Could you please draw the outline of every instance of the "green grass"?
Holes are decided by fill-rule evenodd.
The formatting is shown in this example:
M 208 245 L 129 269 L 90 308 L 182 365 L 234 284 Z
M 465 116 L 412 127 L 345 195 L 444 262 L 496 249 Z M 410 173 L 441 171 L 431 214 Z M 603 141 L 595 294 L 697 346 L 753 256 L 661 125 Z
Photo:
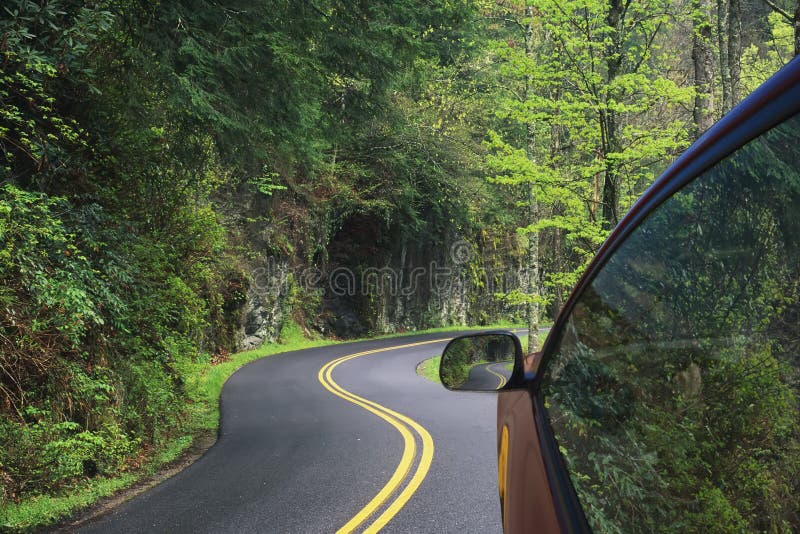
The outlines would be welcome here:
M 187 450 L 191 446 L 195 439 L 190 435 L 184 435 L 169 441 L 162 449 L 158 451 L 151 466 L 152 471 L 179 458 L 183 452 Z
M 341 341 L 319 338 L 311 339 L 304 336 L 302 330 L 298 325 L 291 323 L 282 330 L 280 343 L 265 344 L 256 349 L 232 354 L 229 360 L 215 365 L 205 362 L 189 364 L 187 386 L 189 399 L 187 424 L 180 435 L 165 443 L 153 453 L 149 462 L 136 471 L 124 473 L 114 478 L 97 478 L 85 480 L 64 490 L 62 495 L 33 497 L 17 504 L 0 508 L 0 531 L 28 532 L 64 519 L 79 510 L 94 504 L 100 499 L 130 487 L 147 476 L 152 475 L 187 451 L 201 435 L 216 434 L 219 423 L 219 397 L 225 382 L 236 370 L 255 360 L 281 353 L 303 349 L 358 341 L 467 330 L 505 329 L 513 326 L 499 324 L 476 327 L 455 326 L 384 335 L 376 337 Z M 434 374 L 438 382 L 438 358 L 429 372 Z
M 417 373 L 421 376 L 433 382 L 440 383 L 439 372 L 439 367 L 441 359 L 441 355 L 438 355 L 423 361 L 417 367 Z
M 24 532 L 30 531 L 39 526 L 53 523 L 65 517 L 73 511 L 86 507 L 96 502 L 101 498 L 109 496 L 122 489 L 129 487 L 138 480 L 139 476 L 133 473 L 127 473 L 117 477 L 108 479 L 97 479 L 85 482 L 81 485 L 73 488 L 69 495 L 59 496 L 39 496 L 26 500 L 19 504 L 0 509 L 0 530 Z

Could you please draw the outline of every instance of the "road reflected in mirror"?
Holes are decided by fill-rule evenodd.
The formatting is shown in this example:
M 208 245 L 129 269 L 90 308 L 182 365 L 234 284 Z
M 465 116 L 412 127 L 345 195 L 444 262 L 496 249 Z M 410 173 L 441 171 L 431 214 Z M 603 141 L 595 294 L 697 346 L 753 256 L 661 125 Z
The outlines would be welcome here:
M 450 342 L 443 353 L 440 365 L 440 379 L 447 389 L 477 391 L 495 391 L 503 388 L 511 378 L 514 367 L 518 344 L 513 334 L 501 333 L 485 333 L 459 337 Z

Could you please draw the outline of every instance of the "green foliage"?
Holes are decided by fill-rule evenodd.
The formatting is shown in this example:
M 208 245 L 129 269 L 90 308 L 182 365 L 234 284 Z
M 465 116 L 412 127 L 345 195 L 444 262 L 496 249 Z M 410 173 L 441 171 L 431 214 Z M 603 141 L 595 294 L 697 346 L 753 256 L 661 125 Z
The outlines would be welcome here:
M 70 1 L 37 2 L 30 0 L 13 0 L 5 3 L 0 14 L 0 60 L 3 66 L 0 76 L 0 172 L 23 183 L 33 180 L 40 187 L 48 185 L 67 171 L 76 154 L 88 148 L 86 133 L 74 118 L 62 113 L 64 102 L 57 97 L 73 96 L 76 91 L 97 90 L 92 83 L 94 72 L 89 59 L 101 35 L 111 29 L 112 13 L 98 5 L 86 6 Z
M 68 495 L 61 496 L 37 495 L 20 504 L 0 508 L 0 526 L 11 532 L 26 532 L 39 525 L 48 525 L 56 522 L 76 510 L 84 508 L 129 486 L 137 480 L 135 475 L 128 473 L 109 479 L 99 479 L 74 490 Z
M 250 178 L 249 183 L 259 192 L 267 196 L 271 196 L 275 191 L 286 190 L 286 186 L 284 186 L 274 183 L 274 181 L 279 175 L 278 173 L 270 172 L 265 168 L 261 176 L 254 178 Z
M 98 282 L 98 272 L 92 268 L 87 259 L 76 245 L 75 235 L 69 234 L 62 221 L 53 216 L 54 211 L 70 209 L 64 199 L 50 198 L 40 193 L 29 193 L 7 184 L 0 189 L 0 230 L 4 247 L 0 254 L 0 272 L 9 300 L 29 299 L 33 309 L 39 311 L 30 318 L 31 334 L 53 330 L 75 348 L 88 328 L 104 324 L 96 303 L 107 300 L 114 304 L 113 299 Z
M 2 354 L 0 358 L 0 476 L 3 508 L 19 501 L 33 503 L 36 494 L 68 492 L 99 476 L 115 476 L 140 463 L 142 451 L 171 450 L 185 429 L 211 426 L 191 400 L 215 408 L 221 380 L 208 390 L 208 399 L 197 393 L 197 373 L 204 373 L 208 353 L 224 354 L 235 345 L 248 283 L 229 239 L 241 235 L 224 202 L 239 194 L 270 205 L 252 221 L 268 221 L 276 238 L 268 245 L 306 262 L 321 254 L 335 230 L 352 213 L 375 215 L 410 240 L 433 228 L 438 244 L 446 241 L 451 220 L 468 221 L 464 204 L 449 209 L 443 198 L 464 198 L 447 173 L 464 174 L 465 152 L 416 127 L 425 111 L 397 91 L 413 86 L 418 64 L 433 67 L 452 58 L 459 46 L 442 46 L 442 40 L 457 33 L 473 8 L 466 3 L 318 3 L 314 5 L 257 1 L 222 8 L 215 2 L 139 3 L 11 0 L 0 9 L 0 253 Z M 307 296 L 294 282 L 282 305 L 282 340 L 296 343 L 312 327 L 322 305 L 322 292 Z M 281 216 L 284 206 L 310 218 Z
M 793 29 L 780 14 L 774 12 L 769 15 L 768 23 L 770 36 L 763 45 L 752 44 L 743 51 L 741 64 L 749 66 L 743 74 L 743 86 L 747 94 L 755 89 L 794 56 L 794 42 Z M 766 47 L 766 53 L 762 49 Z
M 532 300 L 516 274 L 525 267 L 524 250 L 538 236 L 546 291 L 535 302 L 556 308 L 610 228 L 601 193 L 606 182 L 616 187 L 614 202 L 624 210 L 687 139 L 686 115 L 681 113 L 691 95 L 679 56 L 668 49 L 682 19 L 677 6 L 658 0 L 636 0 L 616 26 L 609 15 L 615 3 L 569 2 L 503 2 L 318 1 L 313 3 L 248 0 L 221 5 L 213 0 L 157 2 L 50 0 L 7 0 L 0 9 L 0 481 L 0 507 L 13 502 L 19 516 L 49 518 L 60 505 L 40 493 L 94 495 L 95 477 L 124 473 L 146 454 L 170 456 L 187 445 L 186 429 L 214 427 L 217 396 L 227 373 L 262 351 L 209 367 L 209 353 L 223 359 L 237 344 L 242 308 L 250 289 L 244 266 L 267 254 L 296 267 L 346 265 L 359 274 L 379 265 L 446 266 L 453 241 L 471 243 L 471 254 L 452 276 L 464 288 L 467 318 L 479 324 L 516 316 Z M 293 347 L 305 346 L 304 335 L 318 329 L 327 301 L 323 289 L 310 291 L 292 278 L 276 297 L 280 339 Z M 773 48 L 746 51 L 752 85 L 782 60 L 786 28 L 772 19 Z M 437 296 L 421 290 L 407 306 L 421 310 L 391 327 L 434 326 L 462 320 L 435 307 Z M 392 304 L 374 289 L 353 306 L 375 330 Z M 755 463 L 736 476 L 744 490 L 729 503 L 754 502 L 756 492 L 785 492 L 758 479 Z M 724 513 L 725 502 L 710 490 L 702 498 Z M 686 473 L 697 467 L 697 456 L 686 452 Z M 765 301 L 775 297 L 777 285 L 764 285 Z M 529 216 L 531 197 L 541 206 L 538 217 Z
M 551 242 L 555 248 L 542 258 L 545 290 L 555 296 L 570 288 L 621 215 L 686 143 L 689 131 L 681 109 L 689 103 L 694 93 L 659 68 L 671 62 L 670 53 L 662 48 L 660 38 L 673 30 L 667 4 L 656 2 L 558 2 L 538 1 L 497 4 L 487 8 L 488 57 L 500 83 L 490 100 L 497 119 L 485 138 L 490 182 L 513 188 L 520 205 L 528 208 L 528 214 L 520 210 L 517 223 L 523 233 L 533 234 L 546 246 Z M 539 289 L 527 288 L 534 301 L 542 301 Z
M 22 425 L 4 418 L 0 422 L 3 433 L 2 447 L 0 447 L 0 460 L 5 476 L 17 483 L 3 486 L 3 503 L 15 500 L 29 492 L 39 493 L 57 490 L 65 482 L 88 476 L 113 476 L 123 471 L 129 459 L 136 450 L 137 442 L 129 438 L 119 427 L 112 423 L 92 431 L 83 429 L 80 424 L 69 421 L 57 422 L 55 413 L 30 407 L 25 410 L 26 419 L 30 421 Z
M 441 381 L 451 387 L 458 387 L 468 379 L 471 368 L 481 361 L 474 358 L 478 352 L 474 350 L 472 339 L 464 339 L 451 344 L 446 354 L 441 357 L 446 363 L 440 366 L 439 372 Z

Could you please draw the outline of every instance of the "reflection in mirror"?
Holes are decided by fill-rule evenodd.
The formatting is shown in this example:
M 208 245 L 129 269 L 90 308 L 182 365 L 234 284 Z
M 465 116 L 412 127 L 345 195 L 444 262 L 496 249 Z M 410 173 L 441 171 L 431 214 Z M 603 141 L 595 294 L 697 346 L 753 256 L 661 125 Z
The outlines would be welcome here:
M 440 377 L 443 384 L 450 389 L 480 391 L 494 391 L 503 388 L 511 378 L 517 353 L 518 342 L 513 334 L 505 333 L 485 333 L 460 337 L 453 340 L 447 345 L 441 359 L 440 368 Z

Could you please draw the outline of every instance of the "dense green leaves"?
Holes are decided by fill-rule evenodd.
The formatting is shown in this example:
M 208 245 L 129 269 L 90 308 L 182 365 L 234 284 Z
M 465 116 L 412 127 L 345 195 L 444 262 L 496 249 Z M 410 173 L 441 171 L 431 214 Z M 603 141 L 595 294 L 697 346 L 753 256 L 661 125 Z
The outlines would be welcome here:
M 355 316 L 365 332 L 513 318 L 544 305 L 553 313 L 614 222 L 689 139 L 693 89 L 684 29 L 693 16 L 681 6 L 658 0 L 619 2 L 355 1 L 199 0 L 151 1 L 7 0 L 0 9 L 0 186 L 0 503 L 63 489 L 82 478 L 117 473 L 138 464 L 137 451 L 152 451 L 185 425 L 187 388 L 195 361 L 236 349 L 245 334 L 243 310 L 264 304 L 271 337 L 280 335 L 289 321 L 326 333 L 342 317 Z M 407 276 L 421 268 L 430 276 L 410 295 L 387 294 L 371 281 L 346 300 L 281 269 L 314 270 L 326 275 L 341 266 L 360 276 L 384 267 Z M 746 48 L 743 82 L 750 89 L 783 60 L 787 27 L 764 14 L 759 20 L 772 45 Z M 445 291 L 435 287 L 436 268 L 447 272 Z M 721 497 L 709 487 L 702 497 L 716 503 Z M 265 263 L 281 272 L 259 277 Z M 259 284 L 272 276 L 276 286 Z
M 186 383 L 195 360 L 238 346 L 241 312 L 250 283 L 242 270 L 253 257 L 282 254 L 291 262 L 326 262 L 329 242 L 351 216 L 366 217 L 406 244 L 426 236 L 428 249 L 444 246 L 455 230 L 473 230 L 463 177 L 483 185 L 460 132 L 451 142 L 427 127 L 446 117 L 440 108 L 428 105 L 426 86 L 440 67 L 460 56 L 464 20 L 474 12 L 468 3 L 324 2 L 90 2 L 13 0 L 0 10 L 0 279 L 0 329 L 2 344 L 0 359 L 0 505 L 43 492 L 57 492 L 82 478 L 117 473 L 137 464 L 138 446 L 154 450 L 185 426 Z M 300 297 L 295 285 L 276 305 L 312 325 L 322 295 Z

